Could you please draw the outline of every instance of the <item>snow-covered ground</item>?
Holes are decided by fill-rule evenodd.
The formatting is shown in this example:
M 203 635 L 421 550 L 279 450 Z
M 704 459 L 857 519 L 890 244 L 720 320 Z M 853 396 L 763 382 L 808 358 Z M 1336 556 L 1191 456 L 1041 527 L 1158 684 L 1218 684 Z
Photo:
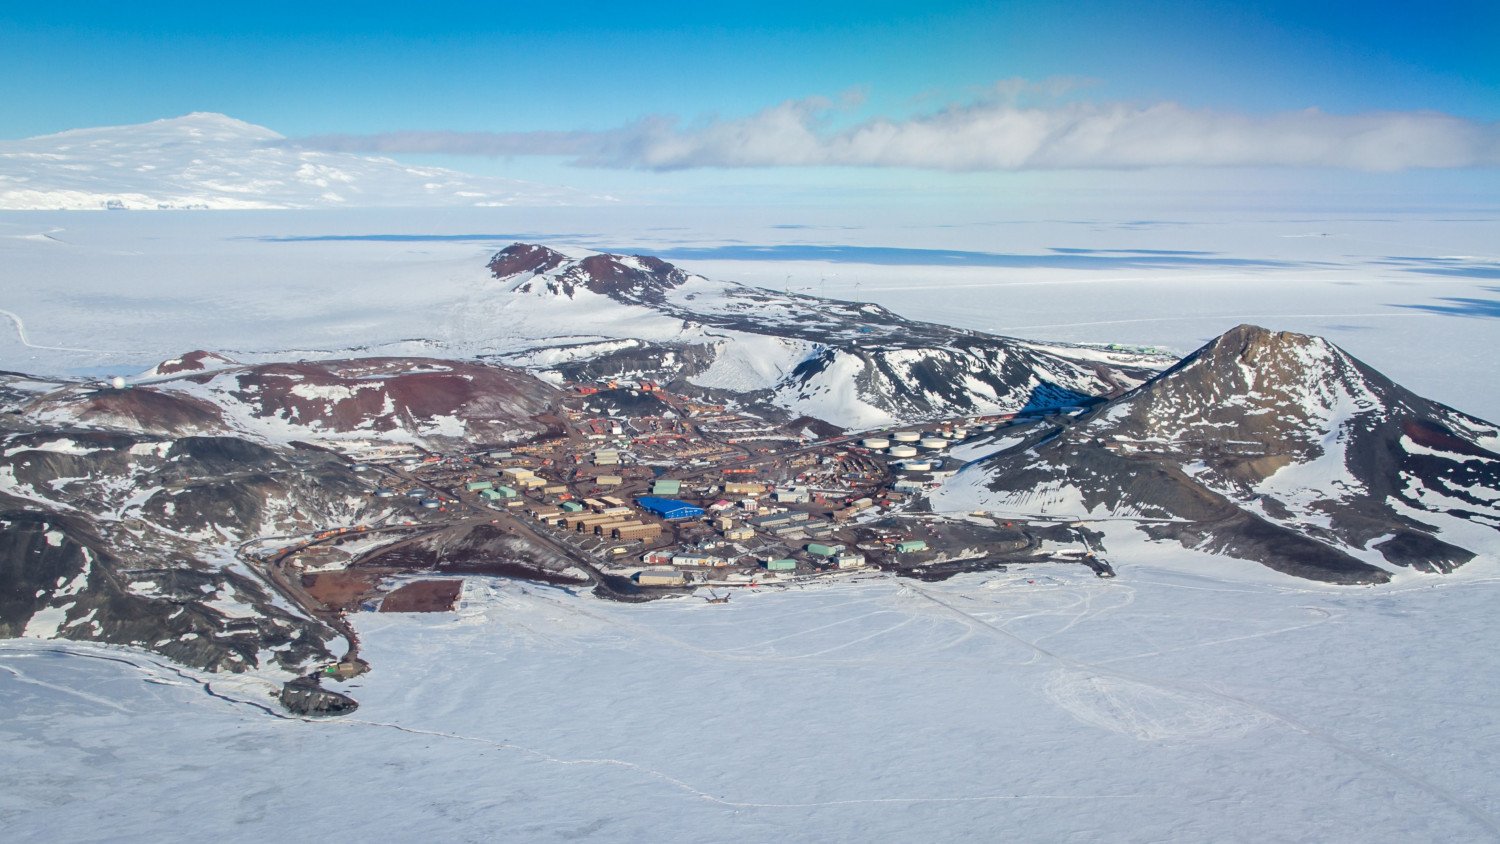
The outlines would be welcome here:
M 520 239 L 569 248 L 654 253 L 711 278 L 882 304 L 906 316 L 1039 340 L 1159 346 L 1183 354 L 1240 322 L 1323 335 L 1416 392 L 1488 419 L 1500 417 L 1490 355 L 1497 327 L 1500 223 L 1493 215 L 1449 212 L 1354 219 L 1256 215 L 1222 216 L 1179 222 L 1079 221 L 845 225 L 825 211 L 801 215 L 685 208 L 496 208 L 422 211 L 87 213 L 0 213 L 0 368 L 25 371 L 134 373 L 195 347 L 231 350 L 246 359 L 277 353 L 467 353 L 505 348 L 509 329 L 476 318 L 490 254 Z M 559 329 L 581 337 L 595 333 L 570 318 Z
M 357 617 L 375 671 L 351 684 L 363 706 L 348 718 L 310 723 L 281 717 L 257 681 L 188 674 L 132 652 L 27 640 L 0 643 L 0 807 L 16 840 L 158 840 L 167 829 L 216 838 L 279 837 L 327 827 L 353 839 L 678 841 L 987 840 L 1459 841 L 1500 838 L 1500 712 L 1491 695 L 1500 660 L 1490 642 L 1499 581 L 1473 577 L 1358 590 L 1296 585 L 1284 579 L 1224 580 L 1135 565 L 1110 582 L 1073 566 L 966 576 L 936 586 L 883 579 L 764 594 L 738 593 L 728 606 L 686 599 L 639 606 L 616 605 L 533 585 L 471 580 L 459 615 Z

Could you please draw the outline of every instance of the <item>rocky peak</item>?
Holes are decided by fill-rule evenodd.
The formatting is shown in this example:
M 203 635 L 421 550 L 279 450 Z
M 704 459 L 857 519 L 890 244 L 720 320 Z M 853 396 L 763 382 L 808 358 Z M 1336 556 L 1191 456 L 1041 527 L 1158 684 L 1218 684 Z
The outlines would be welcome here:
M 546 292 L 572 299 L 580 288 L 627 303 L 661 302 L 664 292 L 684 284 L 690 276 L 686 272 L 658 258 L 647 256 L 628 256 L 600 253 L 576 261 L 541 245 L 516 243 L 496 254 L 488 265 L 495 278 L 517 281 L 511 290 L 518 293 Z
M 578 268 L 584 274 L 586 286 L 594 292 L 618 298 L 622 296 L 634 299 L 651 298 L 683 284 L 689 278 L 686 272 L 658 258 L 647 256 L 623 256 L 608 254 L 599 254 L 578 261 Z
M 1258 326 L 1243 324 L 1231 329 L 1208 343 L 1163 374 L 1163 378 L 1189 372 L 1201 373 L 1199 377 L 1230 377 L 1249 388 L 1268 388 L 1291 381 L 1303 383 L 1315 378 L 1344 377 L 1354 360 L 1325 339 L 1291 332 L 1276 332 Z
M 1087 512 L 1171 520 L 1139 527 L 1154 539 L 1174 538 L 1190 547 L 1258 561 L 1278 571 L 1338 583 L 1383 583 L 1395 567 L 1448 572 L 1470 560 L 1487 542 L 1483 528 L 1498 525 L 1495 490 L 1500 490 L 1500 462 L 1490 450 L 1500 439 L 1495 426 L 1417 396 L 1321 338 L 1238 325 L 1139 388 L 1111 402 L 1082 424 L 1037 430 L 1029 442 L 997 454 L 986 462 L 987 506 L 996 510 L 1027 509 L 1065 513 Z
M 1243 324 L 1221 335 L 1121 400 L 1120 406 L 1106 418 L 1136 429 L 1133 434 L 1174 439 L 1211 433 L 1224 440 L 1242 437 L 1270 442 L 1294 433 L 1317 439 L 1350 416 L 1388 410 L 1406 400 L 1408 393 L 1325 339 L 1289 332 L 1278 332 Z
M 220 354 L 200 349 L 189 352 L 171 360 L 164 361 L 151 369 L 147 374 L 160 376 L 202 371 L 211 368 L 235 365 L 236 362 Z
M 524 274 L 540 274 L 548 272 L 568 262 L 567 257 L 549 248 L 535 244 L 515 243 L 498 252 L 489 263 L 489 268 L 496 278 L 507 279 Z

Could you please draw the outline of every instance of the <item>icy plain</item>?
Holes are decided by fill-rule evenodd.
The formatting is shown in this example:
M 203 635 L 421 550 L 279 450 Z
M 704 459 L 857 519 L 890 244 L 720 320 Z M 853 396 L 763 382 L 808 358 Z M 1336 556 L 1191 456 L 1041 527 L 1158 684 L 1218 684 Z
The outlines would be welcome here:
M 883 578 L 766 594 L 738 593 L 728 606 L 689 599 L 627 607 L 524 583 L 471 580 L 457 616 L 360 615 L 373 671 L 350 688 L 363 702 L 354 716 L 317 723 L 277 713 L 268 686 L 247 678 L 195 675 L 131 652 L 27 640 L 1 643 L 0 809 L 15 840 L 160 840 L 164 829 L 221 839 L 281 837 L 330 823 L 343 836 L 384 840 L 809 841 L 849 840 L 1378 841 L 1493 840 L 1500 836 L 1500 781 L 1492 761 L 1500 750 L 1500 709 L 1491 695 L 1500 660 L 1490 646 L 1498 580 L 1464 577 L 1358 591 L 1131 566 L 1111 582 L 1078 567 L 1035 568 L 922 584 Z
M 242 360 L 341 354 L 467 354 L 506 348 L 508 326 L 484 321 L 486 262 L 495 251 L 519 239 L 560 248 L 653 254 L 710 278 L 884 305 L 907 317 L 1036 340 L 1155 346 L 1183 355 L 1240 322 L 1324 336 L 1417 393 L 1483 418 L 1500 418 L 1491 354 L 1500 307 L 1500 222 L 1492 213 L 1448 211 L 1336 220 L 1305 214 L 1224 214 L 1186 221 L 1075 220 L 975 222 L 956 213 L 951 221 L 886 216 L 879 225 L 854 225 L 825 208 L 795 212 L 732 208 L 446 208 L 419 211 L 9 212 L 0 217 L 0 368 L 43 373 L 134 373 L 193 348 L 223 349 Z M 560 336 L 587 333 L 590 327 L 563 313 L 555 329 Z

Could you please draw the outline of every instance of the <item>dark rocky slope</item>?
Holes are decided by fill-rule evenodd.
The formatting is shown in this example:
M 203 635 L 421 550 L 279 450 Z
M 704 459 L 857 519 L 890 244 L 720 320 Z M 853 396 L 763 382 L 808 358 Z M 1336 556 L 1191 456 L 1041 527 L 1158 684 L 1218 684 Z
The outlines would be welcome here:
M 1322 339 L 1240 325 L 1146 384 L 1072 422 L 1038 425 L 1025 442 L 964 469 L 954 487 L 977 486 L 979 498 L 998 507 L 1040 506 L 1163 521 L 1141 527 L 1154 536 L 1175 538 L 1192 547 L 1255 560 L 1290 574 L 1341 583 L 1381 582 L 1389 578 L 1387 565 L 1446 572 L 1473 558 L 1475 550 L 1456 535 L 1481 535 L 1500 525 L 1500 435 L 1495 426 L 1414 395 Z

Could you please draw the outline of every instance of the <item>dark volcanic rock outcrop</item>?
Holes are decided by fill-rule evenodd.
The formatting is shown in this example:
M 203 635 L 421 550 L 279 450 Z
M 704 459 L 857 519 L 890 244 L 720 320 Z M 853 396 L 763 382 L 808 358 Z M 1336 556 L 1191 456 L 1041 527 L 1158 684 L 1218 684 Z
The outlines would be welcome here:
M 474 362 L 417 358 L 372 358 L 345 360 L 266 364 L 191 376 L 170 386 L 211 399 L 248 431 L 289 437 L 365 432 L 374 435 L 401 431 L 421 439 L 517 442 L 547 431 L 547 426 L 535 418 L 546 412 L 558 396 L 557 389 L 518 369 Z
M 234 361 L 222 355 L 204 350 L 194 350 L 172 360 L 164 361 L 151 369 L 146 375 L 151 376 L 165 376 L 202 371 L 209 369 L 235 365 Z
M 336 716 L 349 714 L 358 708 L 357 702 L 343 694 L 322 688 L 315 678 L 303 677 L 285 683 L 277 698 L 288 711 L 299 715 L 312 716 Z
M 565 263 L 570 259 L 560 253 L 540 245 L 516 243 L 492 257 L 489 267 L 494 276 L 502 278 L 525 274 L 536 274 L 545 273 Z
M 8 496 L 0 495 L 0 637 L 27 636 L 130 645 L 150 650 L 181 663 L 206 670 L 241 671 L 271 662 L 295 670 L 308 661 L 329 659 L 325 639 L 331 634 L 322 625 L 283 610 L 261 584 L 237 571 L 194 564 L 187 559 L 146 561 L 129 552 L 123 559 L 87 520 L 75 515 L 39 512 Z
M 208 670 L 243 670 L 271 663 L 298 672 L 311 660 L 326 660 L 332 631 L 318 621 L 293 613 L 234 552 L 238 543 L 256 536 L 308 532 L 364 519 L 371 504 L 367 489 L 345 462 L 324 451 L 272 447 L 232 437 L 168 437 L 118 433 L 41 431 L 6 436 L 0 449 L 0 635 L 76 639 L 137 646 Z
M 1114 515 L 1162 521 L 1142 527 L 1154 536 L 1176 538 L 1188 546 L 1255 560 L 1289 574 L 1341 583 L 1380 582 L 1390 577 L 1385 566 L 1406 566 L 1427 571 L 1449 571 L 1475 556 L 1465 537 L 1491 541 L 1487 534 L 1500 524 L 1500 432 L 1495 426 L 1414 395 L 1323 339 L 1240 325 L 1146 384 L 1073 423 L 1038 426 L 1028 441 L 964 469 L 955 488 L 980 485 L 979 498 L 998 507 Z
M 581 289 L 628 303 L 661 303 L 664 292 L 685 284 L 689 277 L 686 272 L 655 257 L 598 254 L 574 261 L 550 249 L 538 245 L 517 243 L 496 254 L 488 265 L 495 277 L 504 279 L 527 275 L 515 292 L 533 292 L 538 284 L 555 294 L 571 298 Z
M 559 395 L 557 389 L 518 369 L 473 362 L 395 358 L 227 366 L 207 371 L 184 362 L 210 360 L 208 355 L 187 355 L 177 374 L 161 372 L 151 384 L 119 389 L 87 384 L 60 385 L 40 393 L 9 415 L 0 450 L 0 635 L 80 639 L 138 646 L 203 669 L 243 670 L 271 663 L 298 672 L 310 661 L 327 659 L 332 630 L 272 593 L 261 564 L 238 554 L 241 543 L 258 537 L 298 535 L 372 520 L 382 508 L 349 463 L 329 451 L 300 441 L 323 435 L 443 443 L 517 443 L 550 430 L 543 418 Z
M 176 434 L 224 432 L 228 429 L 222 411 L 210 401 L 172 391 L 143 386 L 122 388 L 96 387 L 52 394 L 35 400 L 24 407 L 23 411 L 38 418 L 70 425 L 145 433 Z
M 554 387 L 519 369 L 477 362 L 418 358 L 373 358 L 230 366 L 206 371 L 191 370 L 144 385 L 122 388 L 87 386 L 51 392 L 28 403 L 23 412 L 35 421 L 62 426 L 174 435 L 201 433 L 236 433 L 283 441 L 329 434 L 402 432 L 420 440 L 471 439 L 488 442 L 516 442 L 544 433 L 548 426 L 538 421 L 560 394 Z

